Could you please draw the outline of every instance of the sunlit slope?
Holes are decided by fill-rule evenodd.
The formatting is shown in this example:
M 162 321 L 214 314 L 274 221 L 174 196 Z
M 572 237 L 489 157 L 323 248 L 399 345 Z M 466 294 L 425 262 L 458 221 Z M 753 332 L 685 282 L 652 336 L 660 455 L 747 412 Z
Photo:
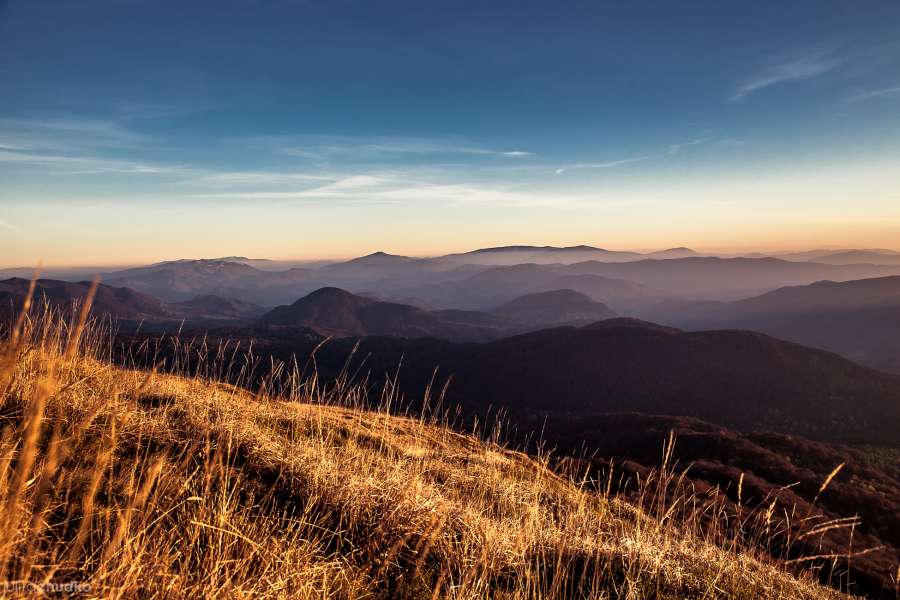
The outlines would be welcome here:
M 37 331 L 25 342 L 0 346 L 3 432 L 0 453 L 0 504 L 3 508 L 0 559 L 6 579 L 20 581 L 83 581 L 91 584 L 91 594 L 103 597 L 175 597 L 408 598 L 760 598 L 829 598 L 838 594 L 748 555 L 729 552 L 700 540 L 700 529 L 660 522 L 553 473 L 540 461 L 421 420 L 353 409 L 354 389 L 315 395 L 312 403 L 272 399 L 214 382 L 120 369 L 76 353 L 63 357 L 54 343 L 36 343 Z M 97 335 L 84 343 L 97 347 L 103 339 Z

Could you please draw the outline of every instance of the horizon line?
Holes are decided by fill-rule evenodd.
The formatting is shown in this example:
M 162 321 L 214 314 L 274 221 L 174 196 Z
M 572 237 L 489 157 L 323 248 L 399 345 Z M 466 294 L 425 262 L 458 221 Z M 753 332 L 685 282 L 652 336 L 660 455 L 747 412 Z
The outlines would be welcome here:
M 91 261 L 83 263 L 62 263 L 50 264 L 37 261 L 37 266 L 32 265 L 14 264 L 0 265 L 0 270 L 32 270 L 40 273 L 44 271 L 58 269 L 123 269 L 148 266 L 179 261 L 191 261 L 240 259 L 250 261 L 269 261 L 275 263 L 300 263 L 341 262 L 378 254 L 419 259 L 433 259 L 491 249 L 513 248 L 554 249 L 574 249 L 582 248 L 586 251 L 594 250 L 621 253 L 649 254 L 678 249 L 687 249 L 699 254 L 716 255 L 728 255 L 736 258 L 743 254 L 757 253 L 776 258 L 781 254 L 790 254 L 819 251 L 835 252 L 854 251 L 900 253 L 898 249 L 892 248 L 860 246 L 799 246 L 792 248 L 784 246 L 772 247 L 722 247 L 714 248 L 686 245 L 679 245 L 656 248 L 642 247 L 638 248 L 630 247 L 618 248 L 595 246 L 591 244 L 557 245 L 549 244 L 506 244 L 495 246 L 480 246 L 476 248 L 456 250 L 435 254 L 422 254 L 395 252 L 380 250 L 358 254 L 347 254 L 313 257 L 285 257 L 273 258 L 262 256 L 247 256 L 240 254 L 232 254 L 213 256 L 162 258 L 146 261 L 106 262 Z

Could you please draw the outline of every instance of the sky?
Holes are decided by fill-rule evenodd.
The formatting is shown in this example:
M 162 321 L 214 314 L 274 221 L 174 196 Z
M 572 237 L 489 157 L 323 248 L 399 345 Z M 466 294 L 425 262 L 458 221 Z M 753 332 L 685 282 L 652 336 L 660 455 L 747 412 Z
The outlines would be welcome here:
M 0 0 L 0 266 L 131 264 L 171 259 L 237 255 L 283 259 L 350 257 L 376 251 L 422 256 L 506 244 L 592 245 L 616 249 L 655 249 L 684 245 L 709 250 L 871 247 L 900 249 L 900 8 L 896 1 L 693 2 L 503 1 L 232 0 L 177 2 L 161 0 Z

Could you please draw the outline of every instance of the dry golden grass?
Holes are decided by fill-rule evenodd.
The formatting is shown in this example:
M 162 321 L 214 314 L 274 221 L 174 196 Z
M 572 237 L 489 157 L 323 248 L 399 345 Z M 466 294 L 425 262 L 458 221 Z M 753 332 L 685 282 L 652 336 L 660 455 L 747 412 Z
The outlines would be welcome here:
M 592 491 L 551 471 L 546 463 L 426 421 L 351 408 L 356 391 L 342 388 L 289 401 L 208 380 L 122 369 L 96 357 L 107 341 L 103 331 L 48 318 L 24 325 L 0 344 L 0 581 L 37 583 L 79 581 L 91 584 L 90 597 L 454 598 L 828 598 L 840 595 L 749 553 L 730 552 L 703 540 L 696 521 L 664 524 L 625 503 Z

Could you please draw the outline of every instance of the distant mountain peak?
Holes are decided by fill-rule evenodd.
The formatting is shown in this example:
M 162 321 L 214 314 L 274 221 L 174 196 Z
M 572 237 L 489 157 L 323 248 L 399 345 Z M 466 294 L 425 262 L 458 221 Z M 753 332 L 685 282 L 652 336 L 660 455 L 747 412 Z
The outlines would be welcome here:
M 608 251 L 605 249 L 588 245 L 578 245 L 576 246 L 571 246 L 560 248 L 566 250 L 589 250 L 604 251 Z
M 157 266 L 187 264 L 195 263 L 199 264 L 220 263 L 233 263 L 256 262 L 268 262 L 268 259 L 252 259 L 240 256 L 228 256 L 226 257 L 196 258 L 186 258 L 163 261 L 149 265 L 150 267 Z
M 130 273 L 168 267 L 193 267 L 219 269 L 255 269 L 251 265 L 235 258 L 203 258 L 199 259 L 181 259 L 157 263 L 144 267 L 137 267 L 113 273 L 116 275 L 123 273 Z
M 700 256 L 700 254 L 691 248 L 683 246 L 679 246 L 648 253 L 646 256 L 653 258 L 668 258 L 672 259 L 681 258 L 687 258 Z
M 378 251 L 367 255 L 351 259 L 342 263 L 337 263 L 340 265 L 361 265 L 380 266 L 410 262 L 417 259 L 411 257 L 391 254 L 383 251 Z
M 318 300 L 342 298 L 362 298 L 344 289 L 332 286 L 326 286 L 317 289 L 296 301 L 299 302 L 306 300 Z

